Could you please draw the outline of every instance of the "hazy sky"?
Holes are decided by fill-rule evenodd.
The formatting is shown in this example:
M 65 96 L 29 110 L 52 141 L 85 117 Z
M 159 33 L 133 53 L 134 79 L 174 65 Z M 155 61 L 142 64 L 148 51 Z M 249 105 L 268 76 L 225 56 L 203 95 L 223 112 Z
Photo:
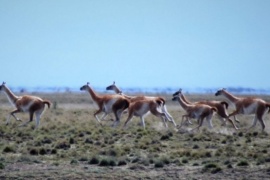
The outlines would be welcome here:
M 0 0 L 0 45 L 1 79 L 11 86 L 36 87 L 58 86 L 79 87 L 88 81 L 95 87 L 105 87 L 115 81 L 121 87 L 138 87 L 142 88 L 169 87 L 182 87 L 195 88 L 230 87 L 270 88 L 270 1 L 266 0 L 80 0 L 76 1 L 66 0 Z

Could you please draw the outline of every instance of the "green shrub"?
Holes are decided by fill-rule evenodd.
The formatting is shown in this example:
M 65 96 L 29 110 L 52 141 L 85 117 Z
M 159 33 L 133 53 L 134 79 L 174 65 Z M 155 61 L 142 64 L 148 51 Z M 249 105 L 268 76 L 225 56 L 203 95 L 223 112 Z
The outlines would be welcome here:
M 115 141 L 112 139 L 111 138 L 108 142 L 108 144 L 111 144 L 109 145 L 114 144 Z
M 99 141 L 97 141 L 96 140 L 95 145 L 100 146 L 103 144 Z
M 136 163 L 140 161 L 140 159 L 141 158 L 137 157 L 135 158 L 130 162 L 132 163 Z
M 115 161 L 111 159 L 110 161 L 109 159 L 109 166 L 116 166 L 116 162 Z
M 195 163 L 191 166 L 199 166 L 199 164 L 197 163 Z
M 239 137 L 243 137 L 243 132 L 239 132 L 238 135 Z
M 203 167 L 207 169 L 212 168 L 216 168 L 217 166 L 217 165 L 213 163 L 208 163 L 210 164 L 207 164 Z
M 163 168 L 164 167 L 164 163 L 162 161 L 158 160 L 157 162 L 156 160 L 154 167 L 157 168 Z
M 129 146 L 123 146 L 122 149 L 124 152 L 129 153 L 131 151 L 131 147 Z
M 270 158 L 268 157 L 269 158 L 265 158 L 265 162 L 270 162 Z
M 127 164 L 127 162 L 125 160 L 121 160 L 118 162 L 118 166 L 128 165 Z
M 74 159 L 72 159 L 70 163 L 71 164 L 78 164 L 78 161 Z
M 251 143 L 252 141 L 250 137 L 247 137 L 245 142 L 247 143 Z
M 74 144 L 75 142 L 74 138 L 71 137 L 69 140 L 70 145 L 71 144 Z
M 82 132 L 81 132 L 77 135 L 80 137 L 84 137 L 84 133 Z
M 48 138 L 44 138 L 42 141 L 43 144 L 51 144 L 52 142 L 52 140 Z
M 93 140 L 89 139 L 91 138 L 86 138 L 85 141 L 85 143 L 92 144 L 94 143 Z
M 193 137 L 193 139 L 192 140 L 196 142 L 197 141 L 201 141 L 202 140 L 201 137 Z
M 59 141 L 55 147 L 58 149 L 62 149 L 66 150 L 70 148 L 70 144 L 64 141 L 60 142 Z
M 227 165 L 231 163 L 229 160 L 226 160 L 224 163 L 224 165 Z
M 52 149 L 51 152 L 51 154 L 57 154 L 57 149 Z
M 110 163 L 108 159 L 102 159 L 99 164 L 99 166 L 110 166 Z
M 89 164 L 99 164 L 99 159 L 98 158 L 94 156 L 95 157 L 92 157 L 88 163 Z
M 168 135 L 162 135 L 160 139 L 161 140 L 169 140 L 170 138 L 170 136 Z
M 238 166 L 249 166 L 249 163 L 245 160 L 240 161 L 237 165 Z
M 253 136 L 255 136 L 255 138 L 258 134 L 258 132 L 253 132 Z
M 200 148 L 199 145 L 195 144 L 193 147 L 193 149 L 199 149 Z
M 216 164 L 214 163 L 209 163 L 207 164 L 203 167 L 202 172 L 210 171 L 212 174 L 215 174 L 223 170 Z
M 39 153 L 37 149 L 33 148 L 29 150 L 29 154 L 32 155 L 38 155 L 38 153 Z
M 205 157 L 212 157 L 212 156 L 211 152 L 206 152 L 205 155 Z
M 81 157 L 79 160 L 79 161 L 83 161 L 84 162 L 89 160 L 85 157 Z
M 109 156 L 113 156 L 114 157 L 118 155 L 119 154 L 119 150 L 113 149 L 111 149 L 107 151 L 107 155 Z
M 161 160 L 163 163 L 168 165 L 169 163 L 170 165 L 170 161 L 168 157 L 162 157 Z
M 15 153 L 16 152 L 14 147 L 10 146 L 6 146 L 3 150 L 3 153 Z
M 166 134 L 171 137 L 173 136 L 173 132 L 170 131 Z
M 4 164 L 0 162 L 0 169 L 5 169 L 5 165 Z
M 215 155 L 216 157 L 220 157 L 221 156 L 221 152 L 217 151 L 216 150 Z
M 188 161 L 185 157 L 183 160 L 182 158 L 182 163 L 184 164 L 188 163 Z
M 263 157 L 261 157 L 257 159 L 257 161 L 256 165 L 260 165 L 265 163 L 265 158 Z
M 211 171 L 212 174 L 215 174 L 222 171 L 223 170 L 219 167 L 217 167 L 212 170 Z
M 270 174 L 270 168 L 267 168 L 266 171 L 267 174 Z

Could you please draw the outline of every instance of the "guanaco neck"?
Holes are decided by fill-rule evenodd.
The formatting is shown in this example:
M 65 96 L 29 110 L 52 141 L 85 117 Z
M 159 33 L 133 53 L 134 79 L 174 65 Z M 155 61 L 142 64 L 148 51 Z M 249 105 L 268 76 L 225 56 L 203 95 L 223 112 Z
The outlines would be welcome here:
M 87 86 L 87 90 L 92 98 L 95 102 L 99 101 L 100 97 L 96 94 L 90 86 Z
M 113 86 L 113 88 L 115 92 L 115 93 L 120 94 L 123 92 L 116 86 Z
M 113 89 L 115 92 L 116 93 L 121 95 L 130 100 L 136 97 L 129 96 L 123 93 L 118 87 L 114 85 L 113 88 Z
M 127 99 L 131 100 L 136 98 L 138 97 L 129 96 L 122 93 L 120 94 Z
M 193 104 L 191 102 L 187 100 L 185 96 L 181 93 L 182 94 L 180 94 L 183 101 L 188 104 Z
M 222 95 L 226 97 L 227 99 L 233 103 L 234 103 L 240 100 L 241 99 L 231 94 L 224 90 L 222 92 Z
M 182 108 L 186 110 L 191 106 L 185 102 L 180 95 L 177 99 L 178 99 L 178 101 L 182 107 Z
M 14 94 L 8 87 L 4 86 L 3 85 L 4 89 L 3 87 L 4 91 L 4 93 L 5 93 L 7 97 L 10 102 L 10 103 L 15 104 L 16 102 L 19 98 L 19 97 Z

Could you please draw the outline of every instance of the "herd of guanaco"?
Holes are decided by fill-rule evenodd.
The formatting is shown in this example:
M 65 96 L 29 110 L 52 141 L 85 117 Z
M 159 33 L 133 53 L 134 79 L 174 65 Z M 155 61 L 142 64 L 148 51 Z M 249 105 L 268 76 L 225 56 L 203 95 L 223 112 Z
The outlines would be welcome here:
M 236 119 L 236 115 L 241 114 L 254 114 L 255 116 L 252 125 L 249 129 L 254 128 L 258 120 L 260 124 L 263 132 L 265 128 L 265 123 L 263 119 L 264 115 L 268 112 L 270 112 L 270 104 L 259 98 L 253 97 L 237 97 L 228 92 L 226 89 L 220 89 L 214 94 L 217 96 L 222 96 L 233 105 L 235 109 L 232 113 L 228 114 L 227 109 L 229 105 L 226 101 L 208 101 L 190 102 L 183 94 L 181 89 L 174 93 L 172 96 L 172 101 L 178 101 L 185 113 L 182 117 L 181 125 L 176 124 L 174 119 L 169 113 L 166 106 L 166 101 L 164 97 L 138 96 L 129 96 L 123 93 L 114 83 L 106 88 L 106 90 L 113 90 L 116 94 L 98 94 L 91 88 L 90 83 L 87 83 L 80 88 L 80 90 L 89 92 L 91 98 L 99 108 L 93 115 L 100 125 L 101 121 L 105 119 L 108 114 L 113 113 L 115 118 L 113 125 L 114 127 L 118 125 L 124 111 L 127 111 L 128 115 L 123 127 L 126 127 L 127 123 L 135 116 L 140 118 L 142 126 L 145 128 L 145 120 L 144 118 L 149 112 L 155 116 L 159 117 L 163 122 L 165 127 L 168 127 L 167 121 L 171 122 L 175 127 L 180 128 L 186 123 L 191 123 L 190 119 L 197 119 L 198 125 L 190 131 L 198 130 L 202 125 L 205 118 L 209 124 L 209 128 L 213 128 L 212 121 L 212 116 L 216 113 L 224 126 L 227 120 L 231 123 L 236 130 L 240 129 L 233 122 L 240 122 Z M 29 120 L 19 126 L 24 126 L 33 120 L 34 114 L 36 122 L 35 128 L 38 128 L 41 116 L 44 110 L 46 104 L 50 109 L 51 102 L 47 100 L 44 100 L 39 97 L 30 95 L 17 96 L 7 87 L 4 81 L 0 87 L 0 91 L 3 91 L 11 104 L 15 106 L 15 110 L 11 111 L 7 117 L 6 124 L 9 124 L 11 115 L 18 121 L 22 121 L 14 115 L 20 112 L 29 112 Z M 103 113 L 100 119 L 98 116 L 99 113 Z M 234 120 L 230 119 L 234 116 Z

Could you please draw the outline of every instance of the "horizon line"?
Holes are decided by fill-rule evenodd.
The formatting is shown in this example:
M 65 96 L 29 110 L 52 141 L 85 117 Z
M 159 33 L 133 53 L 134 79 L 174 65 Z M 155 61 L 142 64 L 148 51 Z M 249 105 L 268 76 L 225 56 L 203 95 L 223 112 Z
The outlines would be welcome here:
M 57 86 L 49 86 L 45 87 L 43 86 L 29 87 L 25 87 L 19 86 L 15 87 L 11 86 L 10 89 L 15 92 L 30 92 L 34 93 L 41 92 L 39 93 L 69 92 L 80 92 L 80 91 L 79 87 Z M 174 87 L 163 87 L 165 88 L 157 87 L 148 88 L 144 87 L 124 87 L 126 88 L 121 88 L 123 92 L 131 93 L 129 92 L 136 93 L 173 93 L 178 90 L 179 90 L 179 86 L 178 88 Z M 230 86 L 232 87 L 226 87 L 227 90 L 234 93 L 243 94 L 270 94 L 270 88 L 260 88 L 240 87 L 236 87 Z M 213 93 L 219 89 L 221 88 L 211 87 L 212 88 L 206 87 L 192 87 L 194 88 L 186 87 L 182 87 L 183 91 L 187 93 L 200 93 L 204 94 Z M 93 89 L 98 92 L 113 92 L 106 90 L 103 86 L 103 88 L 94 86 Z

